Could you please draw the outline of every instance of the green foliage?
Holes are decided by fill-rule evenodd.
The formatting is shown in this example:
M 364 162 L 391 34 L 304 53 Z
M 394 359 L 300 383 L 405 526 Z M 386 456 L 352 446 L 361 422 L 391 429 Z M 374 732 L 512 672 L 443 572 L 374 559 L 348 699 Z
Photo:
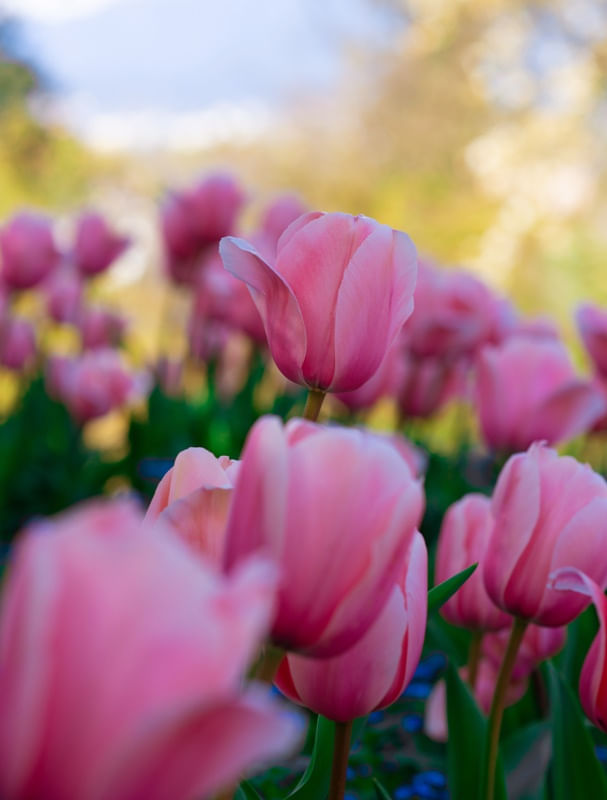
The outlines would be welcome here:
M 428 613 L 439 609 L 468 579 L 476 569 L 479 564 L 473 564 L 445 581 L 429 590 L 428 595 Z

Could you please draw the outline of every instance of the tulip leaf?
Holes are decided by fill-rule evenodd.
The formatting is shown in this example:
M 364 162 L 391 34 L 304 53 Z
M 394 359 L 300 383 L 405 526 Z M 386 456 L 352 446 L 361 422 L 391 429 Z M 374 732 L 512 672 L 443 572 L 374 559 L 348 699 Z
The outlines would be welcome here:
M 392 800 L 389 794 L 383 785 L 376 778 L 372 778 L 372 780 L 376 794 L 377 800 Z
M 335 723 L 319 715 L 317 718 L 315 736 L 313 749 L 309 764 L 303 775 L 298 783 L 288 796 L 292 800 L 318 800 L 326 796 L 329 786 L 332 764 Z
M 585 724 L 583 713 L 576 697 L 552 664 L 548 663 L 545 668 L 548 680 L 552 713 L 552 742 L 553 748 L 552 771 L 553 800 L 569 800 L 580 797 L 596 798 L 607 797 L 607 778 L 601 765 L 596 756 L 591 735 Z
M 239 786 L 235 794 L 234 800 L 263 800 L 263 798 L 255 788 L 249 781 L 242 781 Z
M 478 797 L 483 775 L 482 751 L 487 731 L 487 720 L 478 707 L 467 685 L 462 681 L 453 665 L 449 664 L 446 672 L 448 736 L 447 753 L 447 766 L 449 790 L 451 800 L 472 800 Z M 498 759 L 495 789 L 495 800 L 506 800 L 505 782 L 501 758 Z
M 476 569 L 478 565 L 475 563 L 428 591 L 428 613 L 439 608 L 460 588 Z

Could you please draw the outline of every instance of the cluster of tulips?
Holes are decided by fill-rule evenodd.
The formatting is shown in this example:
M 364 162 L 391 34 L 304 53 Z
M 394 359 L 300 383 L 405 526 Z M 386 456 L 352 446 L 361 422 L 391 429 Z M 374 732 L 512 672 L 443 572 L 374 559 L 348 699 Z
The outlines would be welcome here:
M 303 715 L 267 689 L 272 682 L 286 698 L 335 723 L 331 775 L 317 796 L 343 800 L 353 722 L 398 700 L 414 676 L 423 649 L 429 604 L 439 604 L 447 621 L 472 631 L 470 655 L 461 677 L 488 717 L 478 755 L 484 764 L 476 790 L 479 800 L 501 797 L 499 746 L 503 709 L 520 698 L 533 671 L 563 646 L 566 627 L 594 602 L 601 626 L 582 668 L 579 699 L 591 723 L 607 732 L 607 603 L 607 482 L 588 466 L 549 447 L 607 425 L 607 312 L 587 306 L 577 312 L 580 330 L 596 370 L 593 379 L 579 379 L 550 322 L 520 319 L 510 304 L 465 272 L 445 272 L 419 259 L 408 236 L 364 216 L 304 211 L 295 198 L 282 198 L 266 212 L 260 230 L 248 240 L 231 235 L 245 195 L 231 178 L 216 174 L 194 188 L 171 196 L 161 213 L 168 268 L 174 281 L 192 291 L 200 354 L 236 328 L 265 346 L 285 379 L 308 389 L 303 419 L 263 416 L 251 427 L 239 461 L 197 446 L 183 450 L 159 483 L 146 511 L 129 499 L 98 500 L 27 527 L 14 547 L 4 586 L 0 626 L 0 795 L 7 800 L 194 800 L 208 797 L 257 796 L 242 774 L 292 755 L 304 740 Z M 447 509 L 439 535 L 434 574 L 436 587 L 428 593 L 429 552 L 420 529 L 424 511 L 423 460 L 405 437 L 318 421 L 327 394 L 335 397 L 356 416 L 383 396 L 394 396 L 403 417 L 429 416 L 455 396 L 475 398 L 483 437 L 491 450 L 508 457 L 491 496 L 469 494 Z M 425 711 L 428 734 L 452 743 L 469 720 L 452 718 L 444 685 L 437 685 Z M 84 379 L 61 367 L 53 372 L 54 392 L 66 398 L 77 381 L 110 385 L 116 378 L 90 368 Z M 121 247 L 105 229 L 91 255 L 90 274 L 107 267 Z M 10 263 L 9 227 L 0 235 L 6 284 Z M 72 412 L 82 420 L 95 416 L 84 402 Z M 389 796 L 377 782 L 378 797 Z

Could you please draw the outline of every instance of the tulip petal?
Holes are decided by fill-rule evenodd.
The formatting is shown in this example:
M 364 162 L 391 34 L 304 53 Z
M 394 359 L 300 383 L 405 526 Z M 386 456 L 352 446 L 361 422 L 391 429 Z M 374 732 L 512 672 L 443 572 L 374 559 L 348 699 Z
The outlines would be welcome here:
M 355 251 L 343 275 L 335 309 L 335 371 L 331 389 L 335 391 L 350 391 L 358 388 L 375 374 L 387 352 L 413 309 L 413 295 L 417 274 L 417 264 L 415 247 L 407 235 L 383 225 L 377 225 L 372 232 Z
M 183 540 L 204 556 L 209 558 L 214 564 L 221 565 L 222 561 L 226 527 L 232 492 L 230 488 L 223 489 L 219 488 L 213 489 L 201 488 L 172 503 L 161 512 L 160 518 L 173 527 Z
M 233 237 L 226 237 L 221 240 L 219 248 L 226 269 L 248 285 L 252 297 L 261 316 L 274 360 L 285 376 L 295 382 L 304 383 L 301 368 L 306 355 L 307 345 L 306 329 L 299 302 L 285 278 L 266 262 L 253 247 L 244 240 Z
M 550 444 L 556 444 L 570 439 L 589 430 L 593 425 L 607 410 L 607 404 L 600 391 L 592 384 L 586 381 L 576 380 L 568 383 L 547 398 L 530 417 L 528 421 L 529 434 L 530 438 L 543 439 Z

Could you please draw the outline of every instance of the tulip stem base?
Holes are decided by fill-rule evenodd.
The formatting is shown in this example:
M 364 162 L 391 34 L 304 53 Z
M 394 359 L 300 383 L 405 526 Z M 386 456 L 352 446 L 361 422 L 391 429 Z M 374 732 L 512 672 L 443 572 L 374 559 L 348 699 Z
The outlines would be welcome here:
M 335 722 L 334 746 L 331 777 L 329 793 L 329 800 L 343 800 L 345 794 L 347 771 L 351 741 L 352 729 L 352 721 L 343 723 L 339 722 Z
M 528 621 L 515 617 L 507 647 L 499 672 L 489 716 L 487 735 L 486 760 L 486 767 L 484 775 L 484 793 L 480 796 L 487 800 L 494 800 L 495 786 L 496 770 L 499 746 L 499 740 L 504 709 L 506 694 L 520 645 L 528 625 Z
M 317 421 L 325 396 L 325 392 L 318 389 L 309 389 L 303 414 L 304 418 L 311 421 Z
M 253 678 L 269 685 L 273 683 L 274 678 L 279 665 L 284 655 L 284 651 L 280 648 L 272 645 L 267 645 L 263 650 L 260 658 L 255 666 L 253 673 Z
M 471 639 L 468 654 L 467 673 L 468 683 L 472 692 L 474 692 L 478 671 L 481 653 L 481 648 L 483 636 L 483 631 L 473 631 Z

